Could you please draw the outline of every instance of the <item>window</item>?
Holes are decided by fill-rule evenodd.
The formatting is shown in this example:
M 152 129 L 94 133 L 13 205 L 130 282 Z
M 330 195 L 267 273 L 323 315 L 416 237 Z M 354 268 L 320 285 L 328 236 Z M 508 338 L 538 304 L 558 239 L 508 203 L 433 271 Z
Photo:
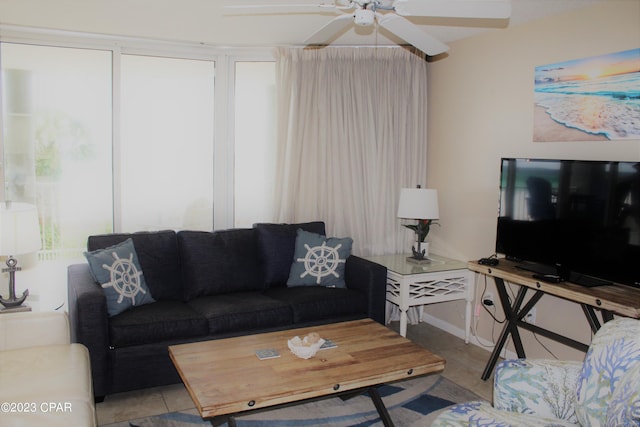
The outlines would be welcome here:
M 214 69 L 214 63 L 210 61 L 123 55 L 121 62 L 122 77 L 121 92 L 121 133 L 119 162 L 121 175 L 120 186 L 122 231 L 129 232 L 147 230 L 174 229 L 211 230 L 213 218 Z
M 116 42 L 78 35 L 48 37 L 45 30 L 35 34 L 3 32 L 0 43 L 1 147 L 0 199 L 36 204 L 39 212 L 43 246 L 37 267 L 21 272 L 20 279 L 30 291 L 29 301 L 47 310 L 60 306 L 66 298 L 66 265 L 81 261 L 90 234 L 166 229 L 186 229 L 207 230 L 252 224 L 258 221 L 272 221 L 269 195 L 272 189 L 273 175 L 275 113 L 274 62 L 261 51 L 236 61 L 227 50 L 219 52 L 198 46 L 166 45 L 161 42 L 128 40 Z M 28 44 L 13 41 L 29 39 Z
M 237 62 L 235 68 L 235 132 L 234 145 L 235 149 L 234 186 L 234 226 L 239 227 L 250 227 L 253 223 L 274 221 L 273 193 L 275 176 L 276 149 L 275 142 L 276 117 L 275 108 L 275 62 Z
M 78 253 L 78 248 L 85 248 L 87 234 L 110 232 L 112 228 L 112 208 L 111 145 L 112 140 L 111 99 L 111 53 L 106 51 L 49 47 L 3 43 L 0 48 L 0 59 L 2 66 L 2 105 L 4 129 L 3 138 L 4 172 L 3 177 L 4 199 L 36 204 L 39 212 L 43 249 L 41 257 L 48 259 Z

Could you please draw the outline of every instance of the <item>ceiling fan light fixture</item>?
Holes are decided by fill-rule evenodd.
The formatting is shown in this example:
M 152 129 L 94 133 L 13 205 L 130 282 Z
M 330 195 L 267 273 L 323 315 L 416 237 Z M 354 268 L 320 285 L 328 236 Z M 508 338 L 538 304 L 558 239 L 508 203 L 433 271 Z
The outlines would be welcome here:
M 354 17 L 354 24 L 361 26 L 369 26 L 373 25 L 374 21 L 375 14 L 372 10 L 366 9 L 356 9 Z

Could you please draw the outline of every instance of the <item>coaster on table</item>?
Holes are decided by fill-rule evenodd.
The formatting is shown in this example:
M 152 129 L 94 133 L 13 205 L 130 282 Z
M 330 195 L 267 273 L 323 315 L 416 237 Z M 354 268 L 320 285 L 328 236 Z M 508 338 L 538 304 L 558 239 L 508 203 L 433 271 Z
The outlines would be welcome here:
M 322 345 L 319 349 L 320 350 L 335 348 L 337 347 L 337 344 L 331 340 L 329 339 L 325 339 L 323 344 Z
M 256 356 L 261 360 L 271 359 L 280 357 L 280 356 L 279 352 L 275 349 L 262 349 L 256 351 Z

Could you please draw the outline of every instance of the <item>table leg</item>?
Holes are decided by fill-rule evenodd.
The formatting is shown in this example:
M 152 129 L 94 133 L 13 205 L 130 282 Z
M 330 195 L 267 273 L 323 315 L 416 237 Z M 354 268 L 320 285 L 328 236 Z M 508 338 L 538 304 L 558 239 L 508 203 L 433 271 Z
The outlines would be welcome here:
M 394 427 L 394 424 L 388 411 L 377 389 L 377 386 L 367 387 L 340 394 L 340 399 L 347 400 L 359 395 L 366 391 L 369 395 L 377 411 L 382 422 L 385 427 Z M 210 419 L 210 422 L 213 427 L 218 427 L 226 423 L 228 427 L 236 427 L 237 425 L 234 415 L 221 415 Z
M 511 335 L 516 352 L 519 358 L 526 358 L 521 338 L 519 334 L 518 325 L 519 316 L 525 316 L 521 312 L 521 307 L 526 295 L 528 288 L 524 287 L 520 287 L 513 305 L 510 305 L 510 300 L 507 292 L 505 282 L 501 279 L 496 279 L 496 286 L 506 319 L 506 324 L 508 331 Z
M 495 366 L 509 335 L 511 334 L 518 357 L 525 358 L 524 350 L 517 326 L 518 316 L 519 311 L 527 291 L 527 287 L 520 287 L 513 305 L 510 304 L 504 281 L 499 278 L 495 278 L 496 287 L 498 292 L 505 316 L 505 323 L 499 338 L 488 361 L 481 378 L 483 380 L 487 380 L 491 374 Z
M 394 424 L 383 402 L 381 397 L 378 392 L 376 387 L 371 387 L 367 390 L 377 410 L 379 415 L 382 422 L 385 427 L 394 427 Z
M 607 310 L 602 310 L 601 312 L 603 319 L 603 320 L 605 323 L 609 321 L 613 320 L 614 316 L 612 312 Z
M 406 337 L 408 319 L 407 321 L 407 314 L 408 308 L 399 307 L 400 315 L 400 334 L 402 337 Z
M 595 312 L 594 308 L 590 306 L 585 304 L 581 304 L 584 313 L 587 319 L 594 334 L 601 328 L 601 324 Z M 613 312 L 606 310 L 601 310 L 601 313 L 604 324 L 605 323 L 613 319 Z
M 509 335 L 511 335 L 518 358 L 524 358 L 526 357 L 518 328 L 520 327 L 534 333 L 556 341 L 576 349 L 587 352 L 588 348 L 587 345 L 538 326 L 523 321 L 527 313 L 534 307 L 544 294 L 544 292 L 537 290 L 525 305 L 522 305 L 528 288 L 523 286 L 519 290 L 515 300 L 511 306 L 503 279 L 495 278 L 496 285 L 505 316 L 505 324 L 497 343 L 487 364 L 481 378 L 485 380 L 490 376 Z M 598 319 L 592 309 L 584 306 L 583 308 L 592 328 L 599 327 Z
M 211 425 L 214 427 L 218 427 L 224 424 L 225 424 L 229 427 L 235 427 L 237 426 L 235 418 L 233 415 L 225 415 L 221 416 L 218 416 L 211 419 L 210 420 Z
M 465 316 L 465 344 L 469 344 L 469 338 L 471 326 L 472 312 L 472 300 L 467 299 L 466 301 Z
M 599 319 L 598 319 L 596 314 L 592 307 L 589 306 L 584 304 L 581 304 L 581 306 L 589 324 L 593 333 L 595 334 L 599 329 L 601 326 Z
M 400 322 L 400 335 L 406 338 L 407 329 L 408 315 L 408 311 L 411 305 L 410 302 L 410 293 L 411 283 L 407 281 L 407 279 L 403 277 L 398 283 L 399 298 Z

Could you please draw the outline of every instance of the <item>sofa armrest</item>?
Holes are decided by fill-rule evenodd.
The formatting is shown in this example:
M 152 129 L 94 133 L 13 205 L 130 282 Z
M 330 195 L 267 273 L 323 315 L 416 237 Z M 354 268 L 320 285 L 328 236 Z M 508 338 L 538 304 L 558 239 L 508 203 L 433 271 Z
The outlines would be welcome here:
M 109 347 L 108 316 L 106 298 L 103 290 L 94 280 L 90 272 L 88 264 L 76 264 L 68 266 L 68 300 L 72 342 L 84 344 L 89 351 L 93 378 L 94 394 L 99 397 L 108 394 L 108 353 Z
M 347 258 L 345 269 L 345 281 L 347 288 L 354 289 L 364 293 L 367 297 L 368 301 L 368 316 L 379 323 L 385 325 L 386 284 L 387 272 L 386 267 L 357 256 L 352 255 Z
M 67 314 L 63 312 L 20 312 L 18 313 L 8 313 L 0 316 L 0 351 L 26 348 L 31 347 L 70 344 L 70 335 L 69 322 Z
M 577 423 L 575 412 L 577 380 L 582 367 L 582 363 L 571 361 L 517 359 L 519 360 L 507 360 L 498 364 L 495 371 L 493 396 L 494 400 L 494 407 L 499 410 L 530 414 L 542 417 L 562 419 L 573 423 Z

